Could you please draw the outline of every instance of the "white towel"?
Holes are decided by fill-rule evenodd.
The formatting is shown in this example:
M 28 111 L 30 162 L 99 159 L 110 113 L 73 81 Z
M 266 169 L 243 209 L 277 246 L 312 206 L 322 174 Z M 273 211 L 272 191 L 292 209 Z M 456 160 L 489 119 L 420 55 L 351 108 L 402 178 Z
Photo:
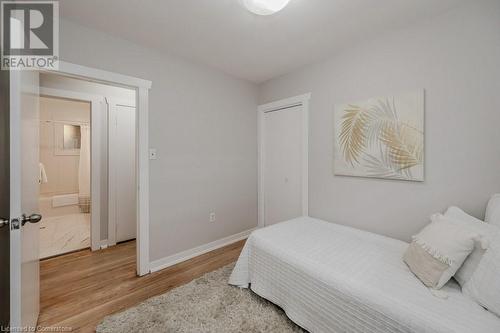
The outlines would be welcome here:
M 39 165 L 39 178 L 38 180 L 39 184 L 46 183 L 48 183 L 48 180 L 45 168 L 43 164 L 43 163 L 40 162 Z

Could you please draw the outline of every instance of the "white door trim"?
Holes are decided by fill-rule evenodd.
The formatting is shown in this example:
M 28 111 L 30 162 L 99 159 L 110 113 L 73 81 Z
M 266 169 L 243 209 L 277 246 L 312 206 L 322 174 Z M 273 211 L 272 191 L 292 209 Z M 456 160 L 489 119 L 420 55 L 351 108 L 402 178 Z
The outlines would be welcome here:
M 150 273 L 149 250 L 149 157 L 148 153 L 149 149 L 148 102 L 149 89 L 153 86 L 151 81 L 111 72 L 79 65 L 61 61 L 59 61 L 59 69 L 48 71 L 50 73 L 55 73 L 66 76 L 72 77 L 131 88 L 136 90 L 136 99 L 137 107 L 136 111 L 137 165 L 137 217 L 137 274 L 141 276 Z
M 265 227 L 265 199 L 264 164 L 264 151 L 265 147 L 264 132 L 264 115 L 266 113 L 296 106 L 302 106 L 302 114 L 303 118 L 302 125 L 302 140 L 303 144 L 302 165 L 302 212 L 303 216 L 308 216 L 308 155 L 309 149 L 308 145 L 309 133 L 309 101 L 312 95 L 309 93 L 261 105 L 258 108 L 258 167 L 258 227 Z
M 84 66 L 63 61 L 59 61 L 59 70 L 50 70 L 47 72 L 54 72 L 77 78 L 85 78 L 95 80 L 101 83 L 106 83 L 114 85 L 121 85 L 126 87 L 151 89 L 152 83 L 151 81 L 121 74 L 103 70 Z
M 70 99 L 75 100 L 89 102 L 91 103 L 91 191 L 91 205 L 92 209 L 91 216 L 91 250 L 95 251 L 100 249 L 101 241 L 100 237 L 101 211 L 101 168 L 100 164 L 102 140 L 102 131 L 100 118 L 97 113 L 102 112 L 101 106 L 101 102 L 104 102 L 104 97 L 97 95 L 88 94 L 59 89 L 40 87 L 40 97 L 46 96 Z

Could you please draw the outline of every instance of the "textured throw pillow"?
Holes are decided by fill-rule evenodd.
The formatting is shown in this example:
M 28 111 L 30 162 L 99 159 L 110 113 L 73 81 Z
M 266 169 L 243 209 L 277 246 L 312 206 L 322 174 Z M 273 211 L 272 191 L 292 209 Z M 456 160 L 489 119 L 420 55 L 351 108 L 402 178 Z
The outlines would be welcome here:
M 466 213 L 458 207 L 449 207 L 444 216 L 454 223 L 460 225 L 468 230 L 472 233 L 475 233 L 481 236 L 481 242 L 476 242 L 475 247 L 471 254 L 466 259 L 463 264 L 454 276 L 454 277 L 462 287 L 469 280 L 479 263 L 491 239 L 500 229 L 497 227 L 484 222 Z
M 475 233 L 473 233 L 440 214 L 436 214 L 431 217 L 432 222 L 419 233 L 412 237 L 413 240 L 405 254 L 403 259 L 413 273 L 427 286 L 435 289 L 439 289 L 443 287 L 457 271 L 474 248 L 474 242 L 479 236 Z
M 496 225 L 500 227 L 500 194 L 496 194 L 492 196 L 492 197 L 489 201 L 488 205 L 487 205 L 485 221 L 491 224 Z
M 490 245 L 472 276 L 462 289 L 464 293 L 473 299 L 481 305 L 498 316 L 500 316 L 500 237 L 498 233 L 496 238 Z

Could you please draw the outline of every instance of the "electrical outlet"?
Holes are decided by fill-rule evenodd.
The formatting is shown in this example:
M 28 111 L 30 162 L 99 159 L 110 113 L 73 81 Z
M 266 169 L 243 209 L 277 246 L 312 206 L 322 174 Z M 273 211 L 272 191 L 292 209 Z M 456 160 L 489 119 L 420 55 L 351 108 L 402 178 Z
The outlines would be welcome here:
M 216 220 L 216 215 L 215 211 L 211 211 L 209 215 L 209 222 L 215 222 Z

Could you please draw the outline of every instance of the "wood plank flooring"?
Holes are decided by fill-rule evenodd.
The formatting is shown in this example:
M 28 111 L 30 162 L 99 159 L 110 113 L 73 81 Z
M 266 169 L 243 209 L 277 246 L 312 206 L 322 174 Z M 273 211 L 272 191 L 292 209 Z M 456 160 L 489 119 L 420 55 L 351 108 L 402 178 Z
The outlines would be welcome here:
M 200 256 L 158 272 L 142 277 L 137 277 L 135 271 L 135 261 L 136 257 L 135 242 L 131 241 L 101 251 L 93 252 L 85 250 L 42 261 L 40 267 L 41 299 L 41 311 L 38 324 L 43 327 L 71 327 L 73 332 L 94 332 L 97 325 L 105 316 L 122 310 L 137 304 L 153 296 L 164 293 L 174 288 L 185 284 L 206 273 L 217 269 L 235 261 L 238 257 L 244 244 L 244 240 Z

